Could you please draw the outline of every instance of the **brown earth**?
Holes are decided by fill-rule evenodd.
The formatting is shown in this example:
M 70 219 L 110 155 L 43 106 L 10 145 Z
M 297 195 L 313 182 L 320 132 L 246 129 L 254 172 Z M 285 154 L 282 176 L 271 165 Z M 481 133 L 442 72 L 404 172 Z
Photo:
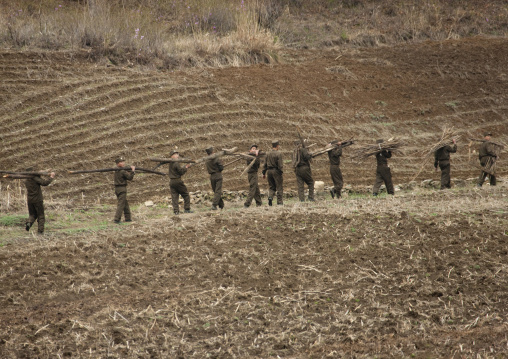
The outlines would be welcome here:
M 402 192 L 393 198 L 350 197 L 339 203 L 322 199 L 313 205 L 290 202 L 284 207 L 240 210 L 241 204 L 232 202 L 223 213 L 210 213 L 202 206 L 192 215 L 170 216 L 168 208 L 133 207 L 137 223 L 78 232 L 51 231 L 40 239 L 17 227 L 0 227 L 11 239 L 0 243 L 0 358 L 92 357 L 145 358 L 181 357 L 252 358 L 418 357 L 503 358 L 508 348 L 507 192 L 506 187 L 474 189 L 469 186 L 459 190 Z M 287 161 L 298 124 L 313 143 L 324 144 L 336 135 L 366 142 L 396 136 L 407 142 L 405 153 L 391 160 L 395 183 L 408 182 L 423 162 L 414 152 L 431 142 L 437 142 L 443 126 L 454 126 L 463 136 L 453 160 L 453 177 L 463 179 L 477 176 L 476 155 L 469 153 L 467 138 L 491 130 L 499 140 L 507 140 L 508 41 L 479 37 L 473 39 L 365 49 L 287 52 L 280 65 L 165 73 L 94 65 L 85 54 L 0 51 L 0 168 L 21 169 L 36 161 L 42 168 L 53 167 L 60 173 L 54 184 L 44 190 L 49 204 L 62 203 L 48 210 L 54 222 L 81 211 L 85 228 L 89 209 L 108 219 L 113 209 L 94 202 L 114 202 L 111 175 L 66 176 L 65 170 L 110 166 L 115 156 L 124 155 L 137 166 L 150 167 L 149 156 L 166 155 L 175 144 L 188 157 L 201 157 L 206 146 L 246 148 L 255 140 L 266 149 L 273 138 L 281 139 Z M 139 174 L 130 188 L 132 203 L 168 196 L 167 178 Z M 356 186 L 372 184 L 373 160 L 358 164 L 345 160 L 342 166 L 346 183 Z M 209 189 L 205 168 L 196 167 L 184 178 L 190 190 Z M 239 178 L 241 164 L 225 171 L 225 190 L 245 189 L 246 178 Z M 313 163 L 315 178 L 330 183 L 325 157 Z M 437 177 L 429 160 L 420 179 Z M 293 190 L 295 182 L 287 162 L 285 182 Z M 501 180 L 506 173 L 507 161 L 501 156 L 499 171 Z
M 149 157 L 165 155 L 176 145 L 187 157 L 201 157 L 208 146 L 246 148 L 255 140 L 266 150 L 274 137 L 281 140 L 285 158 L 289 162 L 292 142 L 297 136 L 295 125 L 299 125 L 312 143 L 323 145 L 336 135 L 342 139 L 353 138 L 365 142 L 396 136 L 406 142 L 406 156 L 395 156 L 392 162 L 395 183 L 407 182 L 421 165 L 421 158 L 413 154 L 424 146 L 437 141 L 444 126 L 454 126 L 463 136 L 458 153 L 453 156 L 453 174 L 457 179 L 477 176 L 477 155 L 469 153 L 467 136 L 480 138 L 484 130 L 494 131 L 498 139 L 506 140 L 508 74 L 506 65 L 508 42 L 504 39 L 478 37 L 472 39 L 364 49 L 305 51 L 288 52 L 280 65 L 164 73 L 95 65 L 87 62 L 87 54 L 0 51 L 1 151 L 0 167 L 10 169 L 21 169 L 36 161 L 42 168 L 52 167 L 61 172 L 58 180 L 48 192 L 55 198 L 84 198 L 89 201 L 114 201 L 110 175 L 65 176 L 65 170 L 109 167 L 117 156 L 122 155 L 137 166 L 152 167 Z M 167 180 L 158 176 L 140 175 L 131 187 L 131 199 L 142 200 L 167 195 Z M 343 170 L 346 184 L 372 184 L 373 161 L 358 164 L 344 161 Z M 210 188 L 203 166 L 192 169 L 186 179 L 191 191 Z M 238 178 L 243 164 L 226 169 L 224 189 L 236 190 L 245 188 L 246 179 Z M 315 161 L 313 168 L 316 179 L 330 183 L 326 161 L 323 156 Z M 294 187 L 295 181 L 287 164 L 285 181 L 288 187 Z M 432 159 L 419 179 L 432 178 Z M 500 158 L 501 175 L 505 175 L 507 162 Z
M 16 235 L 17 239 L 0 249 L 0 358 L 90 357 L 149 358 L 247 358 L 417 357 L 500 358 L 506 353 L 508 268 L 506 261 L 508 237 L 507 194 L 503 188 L 479 191 L 403 193 L 393 198 L 348 198 L 339 205 L 329 199 L 311 205 L 291 203 L 283 208 L 268 208 L 240 210 L 236 207 L 221 213 L 201 212 L 183 216 L 155 216 L 158 210 L 140 207 L 134 214 L 138 221 L 132 225 L 74 234 L 53 232 L 43 239 Z

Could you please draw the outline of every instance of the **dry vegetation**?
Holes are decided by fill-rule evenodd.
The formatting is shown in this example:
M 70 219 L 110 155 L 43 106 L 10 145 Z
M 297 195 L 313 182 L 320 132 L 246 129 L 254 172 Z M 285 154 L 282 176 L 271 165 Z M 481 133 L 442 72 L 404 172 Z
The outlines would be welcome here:
M 401 193 L 394 198 L 351 198 L 338 202 L 323 200 L 311 206 L 289 203 L 285 207 L 239 210 L 240 202 L 221 213 L 202 212 L 178 217 L 172 216 L 167 208 L 135 208 L 136 223 L 128 226 L 97 228 L 94 221 L 111 212 L 112 208 L 86 206 L 73 211 L 59 211 L 53 214 L 53 231 L 43 239 L 22 234 L 23 228 L 2 227 L 12 233 L 12 240 L 2 242 L 0 253 L 0 312 L 3 328 L 0 334 L 0 354 L 3 358 L 69 356 L 140 358 L 188 357 L 243 358 L 290 357 L 294 358 L 379 357 L 433 357 L 498 358 L 506 352 L 508 267 L 505 260 L 508 236 L 507 197 L 502 189 L 476 190 L 466 189 L 461 191 Z
M 238 66 L 255 63 L 271 63 L 278 60 L 281 46 L 298 47 L 326 47 L 338 45 L 373 46 L 431 39 L 435 40 L 454 39 L 482 34 L 504 36 L 507 30 L 508 9 L 505 1 L 459 1 L 437 0 L 415 1 L 323 0 L 304 1 L 294 0 L 261 0 L 253 1 L 231 0 L 195 0 L 175 1 L 131 0 L 50 1 L 16 0 L 0 5 L 0 44 L 11 48 L 54 50 L 86 50 L 90 58 L 115 64 L 137 64 L 166 69 L 182 67 L 209 67 Z

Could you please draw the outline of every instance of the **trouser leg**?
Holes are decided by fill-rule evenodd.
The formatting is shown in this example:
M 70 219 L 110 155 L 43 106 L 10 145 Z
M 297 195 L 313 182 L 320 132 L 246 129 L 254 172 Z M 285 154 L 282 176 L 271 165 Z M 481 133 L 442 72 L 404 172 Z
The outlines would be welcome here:
M 212 189 L 214 193 L 214 195 L 212 203 L 213 206 L 218 206 L 222 209 L 224 207 L 224 203 L 222 197 L 222 174 L 215 174 L 211 175 L 211 181 Z
M 117 222 L 121 220 L 122 213 L 124 212 L 124 208 L 126 203 L 126 198 L 127 192 L 125 191 L 120 192 L 116 193 L 117 199 L 117 207 L 114 218 L 114 221 L 118 221 Z
M 343 179 L 341 171 L 339 166 L 330 166 L 330 172 L 332 180 L 334 187 L 335 194 L 338 198 L 339 197 L 341 196 L 341 192 L 343 185 Z
M 496 176 L 494 175 L 490 175 L 490 184 L 491 186 L 495 186 L 497 183 Z
M 441 176 L 441 189 L 450 188 L 451 188 L 451 182 L 450 175 L 451 167 L 449 163 L 441 164 L 440 162 Z
M 304 193 L 304 181 L 302 177 L 298 174 L 298 168 L 296 174 L 297 184 L 298 196 L 300 201 L 302 202 L 305 200 Z
M 179 211 L 179 202 L 178 204 L 179 198 L 179 194 L 177 188 L 172 183 L 170 186 L 170 191 L 171 195 L 172 205 L 174 213 L 178 213 Z
M 39 202 L 35 205 L 36 207 L 37 216 L 38 228 L 38 232 L 40 233 L 44 233 L 45 219 L 44 207 L 43 202 Z
M 383 178 L 381 174 L 379 168 L 376 172 L 376 178 L 375 183 L 373 187 L 373 194 L 378 194 L 380 188 L 383 183 Z
M 393 195 L 394 193 L 394 188 L 392 180 L 391 171 L 389 167 L 385 167 L 382 172 L 383 180 L 385 184 L 388 195 L 389 194 Z
M 267 179 L 269 187 L 268 197 L 273 199 L 275 195 L 277 187 L 276 184 L 275 178 L 273 172 L 274 171 L 268 171 L 267 175 Z
M 258 182 L 258 174 L 256 173 L 249 173 L 248 175 L 249 187 L 249 192 L 246 200 L 244 204 L 246 206 L 250 206 L 252 202 L 253 198 L 256 202 L 256 204 L 260 205 L 261 204 L 261 200 L 259 187 Z
M 283 203 L 283 177 L 281 173 L 276 172 L 274 177 L 275 179 L 277 195 L 277 203 L 278 205 L 282 205 Z
M 33 224 L 37 218 L 37 214 L 36 207 L 34 203 L 28 203 L 27 206 L 28 206 L 29 216 L 27 220 L 28 225 L 29 229 Z

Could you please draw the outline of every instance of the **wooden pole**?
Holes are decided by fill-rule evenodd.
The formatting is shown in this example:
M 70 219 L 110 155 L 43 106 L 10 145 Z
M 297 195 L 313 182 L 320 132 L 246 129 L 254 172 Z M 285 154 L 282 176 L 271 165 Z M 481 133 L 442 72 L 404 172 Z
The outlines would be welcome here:
M 18 175 L 37 176 L 41 175 L 48 176 L 50 175 L 50 172 L 46 172 L 26 171 L 14 172 L 16 171 L 4 171 L 0 170 L 0 174 Z
M 347 140 L 349 141 L 342 142 L 340 146 L 334 145 L 333 145 L 330 147 L 325 147 L 317 150 L 311 153 L 311 155 L 313 158 L 328 152 L 332 150 L 336 147 L 343 148 L 350 146 L 354 144 L 354 141 L 352 140 Z
M 131 168 L 126 166 L 126 167 L 109 168 L 103 169 L 86 170 L 68 171 L 69 174 L 73 174 L 92 173 L 113 172 L 123 170 L 128 171 L 132 171 Z M 136 167 L 136 171 L 144 172 L 149 173 L 165 176 L 166 174 L 161 172 L 155 171 L 149 169 L 141 168 Z
M 7 174 L 3 176 L 3 178 L 14 179 L 25 179 L 32 178 L 35 176 L 25 175 L 19 175 L 11 174 Z
M 196 161 L 190 159 L 182 158 L 175 158 L 177 159 L 171 158 L 151 158 L 148 160 L 161 163 L 172 163 L 176 162 L 183 163 L 195 163 Z

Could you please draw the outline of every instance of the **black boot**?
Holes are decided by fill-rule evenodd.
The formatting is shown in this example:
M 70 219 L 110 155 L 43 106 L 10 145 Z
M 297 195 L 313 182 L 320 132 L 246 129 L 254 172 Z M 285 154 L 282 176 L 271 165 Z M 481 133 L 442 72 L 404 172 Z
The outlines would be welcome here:
M 184 210 L 184 213 L 193 213 L 195 212 L 189 209 L 188 210 Z
M 268 205 L 271 206 L 272 206 L 273 202 L 273 199 L 272 198 L 268 198 Z
M 330 191 L 330 193 L 333 200 L 335 197 L 335 190 L 333 187 Z

